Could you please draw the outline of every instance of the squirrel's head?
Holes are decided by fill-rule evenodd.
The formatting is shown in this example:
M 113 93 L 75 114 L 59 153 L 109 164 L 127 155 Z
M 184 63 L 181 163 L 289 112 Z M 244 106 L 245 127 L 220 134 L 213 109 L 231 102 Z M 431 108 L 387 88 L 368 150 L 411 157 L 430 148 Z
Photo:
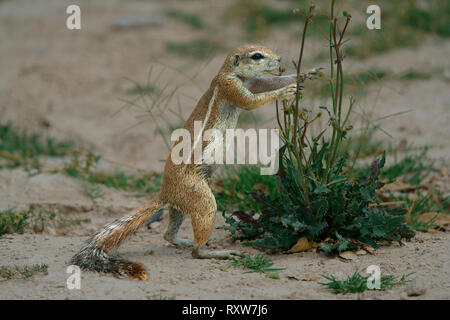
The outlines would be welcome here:
M 269 73 L 274 73 L 279 69 L 280 65 L 281 57 L 271 50 L 265 47 L 257 45 L 244 45 L 246 46 L 239 47 L 234 50 L 228 55 L 222 68 L 223 68 L 241 78 L 246 79 L 250 79 Z

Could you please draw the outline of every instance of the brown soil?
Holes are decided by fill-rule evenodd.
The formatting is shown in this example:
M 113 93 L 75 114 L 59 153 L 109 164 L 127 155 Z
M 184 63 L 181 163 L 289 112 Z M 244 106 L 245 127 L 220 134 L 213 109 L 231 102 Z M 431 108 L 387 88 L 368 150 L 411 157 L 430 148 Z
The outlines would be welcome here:
M 92 221 L 62 231 L 50 228 L 42 234 L 29 233 L 0 236 L 0 265 L 26 265 L 46 263 L 49 267 L 48 275 L 38 275 L 26 280 L 12 280 L 0 283 L 0 299 L 145 299 L 156 294 L 179 299 L 425 299 L 450 299 L 450 235 L 447 231 L 434 234 L 419 233 L 410 241 L 385 247 L 349 262 L 314 252 L 272 256 L 276 267 L 286 268 L 280 273 L 281 279 L 269 279 L 267 274 L 245 273 L 240 269 L 231 268 L 221 271 L 224 261 L 193 259 L 189 251 L 173 247 L 161 238 L 167 223 L 167 217 L 149 229 L 143 228 L 118 251 L 124 256 L 144 264 L 149 270 L 149 280 L 141 282 L 87 272 L 82 273 L 81 290 L 67 290 L 66 285 L 66 264 L 88 236 L 105 224 L 144 203 L 147 199 L 136 199 L 126 192 L 105 188 L 103 197 L 93 201 L 82 192 L 82 182 L 63 175 L 46 173 L 31 177 L 22 169 L 0 170 L 0 209 L 15 207 L 20 210 L 32 204 L 38 209 L 53 210 L 79 217 L 89 217 Z M 116 113 L 124 104 L 120 99 L 134 99 L 127 92 L 133 85 L 126 78 L 145 83 L 150 66 L 154 65 L 154 75 L 165 70 L 156 81 L 161 88 L 167 83 L 172 87 L 183 84 L 173 101 L 180 101 L 183 117 L 187 116 L 217 70 L 226 54 L 225 49 L 207 64 L 168 53 L 165 46 L 166 42 L 196 39 L 206 32 L 187 28 L 183 23 L 165 17 L 162 25 L 120 30 L 111 29 L 114 21 L 123 16 L 150 15 L 163 11 L 163 1 L 150 4 L 139 1 L 78 1 L 82 10 L 82 31 L 70 31 L 65 28 L 65 8 L 71 1 L 0 1 L 0 119 L 33 131 L 44 131 L 61 140 L 70 139 L 90 148 L 107 159 L 148 170 L 161 170 L 168 151 L 150 118 L 138 126 L 144 113 L 132 108 Z M 401 81 L 394 77 L 369 86 L 370 93 L 360 100 L 360 107 L 375 118 L 406 110 L 411 112 L 381 121 L 382 127 L 391 134 L 393 146 L 408 143 L 434 146 L 428 155 L 439 164 L 449 165 L 450 159 L 450 121 L 448 84 L 450 41 L 427 36 L 425 42 L 416 48 L 395 50 L 363 61 L 346 61 L 349 73 L 376 67 L 387 69 L 398 75 L 409 69 L 432 70 L 436 74 L 426 80 Z M 367 292 L 362 295 L 334 295 L 318 284 L 321 274 L 343 277 L 373 264 L 380 266 L 382 274 L 400 275 L 413 272 L 418 285 L 427 291 L 418 297 L 406 296 L 407 284 L 384 292 Z M 297 48 L 294 36 L 278 30 L 264 44 L 277 50 L 285 57 L 295 57 Z M 219 229 L 214 232 L 209 246 L 233 248 L 252 254 L 259 252 L 230 242 L 229 233 Z M 223 1 L 213 1 L 205 6 L 203 1 L 189 1 L 211 24 L 224 6 Z M 256 112 L 266 119 L 274 117 L 274 106 L 267 106 Z M 439 177 L 438 187 L 448 195 L 450 177 Z M 190 226 L 187 221 L 182 228 L 182 236 L 192 237 Z M 224 224 L 221 215 L 217 213 L 216 226 Z M 306 67 L 313 67 L 313 57 L 307 57 Z M 183 73 L 165 67 L 161 65 L 172 66 Z M 226 36 L 216 30 L 218 38 Z M 270 121 L 263 126 L 276 126 Z M 241 42 L 230 40 L 232 46 Z M 195 81 L 186 81 L 195 75 Z

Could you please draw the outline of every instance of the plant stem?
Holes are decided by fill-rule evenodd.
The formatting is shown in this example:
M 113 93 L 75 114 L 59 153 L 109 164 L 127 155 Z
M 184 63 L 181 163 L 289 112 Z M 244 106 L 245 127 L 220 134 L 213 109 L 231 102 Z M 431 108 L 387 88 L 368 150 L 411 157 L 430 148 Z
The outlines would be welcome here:
M 333 131 L 330 147 L 330 152 L 326 168 L 324 177 L 322 182 L 330 183 L 331 169 L 334 165 L 341 141 L 345 132 L 343 126 L 341 115 L 342 115 L 342 109 L 343 89 L 344 83 L 342 63 L 343 59 L 343 54 L 341 48 L 342 41 L 351 17 L 345 14 L 347 18 L 343 30 L 339 34 L 339 40 L 337 36 L 338 32 L 338 23 L 337 18 L 334 17 L 334 0 L 331 0 L 330 37 L 329 41 L 330 45 L 330 50 L 331 76 L 330 85 L 333 107 L 333 117 L 331 120 Z M 346 123 L 350 114 L 352 106 L 352 102 L 343 123 Z M 334 62 L 336 65 L 336 77 L 334 77 Z M 333 56 L 333 47 L 335 51 Z M 334 60 L 334 55 L 337 60 Z

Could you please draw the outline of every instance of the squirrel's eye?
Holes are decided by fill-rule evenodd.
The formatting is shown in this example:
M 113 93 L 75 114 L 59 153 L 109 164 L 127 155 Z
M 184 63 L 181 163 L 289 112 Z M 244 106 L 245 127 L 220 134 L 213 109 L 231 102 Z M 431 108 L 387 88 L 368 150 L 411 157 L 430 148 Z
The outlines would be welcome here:
M 263 55 L 259 53 L 256 53 L 252 55 L 251 58 L 251 59 L 256 60 L 263 59 L 264 57 Z

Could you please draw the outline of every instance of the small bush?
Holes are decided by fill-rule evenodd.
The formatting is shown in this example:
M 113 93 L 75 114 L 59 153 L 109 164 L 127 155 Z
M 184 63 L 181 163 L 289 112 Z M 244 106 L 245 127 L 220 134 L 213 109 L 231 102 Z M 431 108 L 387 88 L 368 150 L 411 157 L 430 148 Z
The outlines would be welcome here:
M 365 276 L 361 276 L 357 270 L 355 273 L 344 280 L 337 280 L 334 276 L 330 276 L 320 275 L 324 278 L 330 282 L 318 283 L 325 286 L 335 294 L 341 294 L 358 293 L 363 292 L 370 289 L 367 286 L 367 282 L 369 275 Z M 409 273 L 411 274 L 403 275 L 399 280 L 397 277 L 390 275 L 385 275 L 381 276 L 380 281 L 380 289 L 378 290 L 384 291 L 392 289 L 394 286 L 403 284 L 412 281 L 407 278 L 413 273 Z
M 284 251 L 290 248 L 302 237 L 307 237 L 310 241 L 320 242 L 322 250 L 328 253 L 359 249 L 364 242 L 377 249 L 379 240 L 399 240 L 403 237 L 409 238 L 414 234 L 405 224 L 405 211 L 391 208 L 371 206 L 376 201 L 378 189 L 385 185 L 379 181 L 379 173 L 384 164 L 384 157 L 374 162 L 370 175 L 366 177 L 361 177 L 354 181 L 348 181 L 342 173 L 343 158 L 333 170 L 337 179 L 326 185 L 315 182 L 317 175 L 312 176 L 310 180 L 306 185 L 309 205 L 307 206 L 294 169 L 291 164 L 279 171 L 287 175 L 282 177 L 279 191 L 274 199 L 263 193 L 251 193 L 252 197 L 259 202 L 259 209 L 247 212 L 237 211 L 232 215 L 223 214 L 228 224 L 222 228 L 230 231 L 234 236 L 234 240 L 245 240 L 244 245 L 257 247 L 270 252 Z M 316 153 L 311 156 L 317 160 L 311 163 L 313 170 L 321 171 L 319 166 L 323 159 Z
M 257 247 L 268 252 L 284 251 L 290 249 L 301 238 L 320 243 L 320 249 L 329 254 L 349 250 L 357 250 L 364 244 L 377 248 L 381 240 L 389 241 L 412 237 L 414 233 L 405 223 L 405 211 L 380 205 L 377 192 L 384 184 L 379 177 L 385 163 L 385 154 L 374 161 L 367 174 L 354 177 L 344 173 L 344 166 L 349 170 L 348 155 L 343 149 L 343 142 L 352 126 L 347 123 L 355 101 L 351 96 L 348 107 L 344 110 L 343 101 L 344 84 L 343 69 L 343 39 L 351 18 L 347 12 L 343 12 L 345 23 L 337 28 L 339 20 L 334 13 L 334 1 L 332 1 L 329 26 L 330 70 L 329 82 L 331 107 L 322 106 L 316 111 L 301 104 L 302 96 L 300 92 L 291 103 L 284 102 L 280 111 L 278 102 L 276 108 L 281 138 L 284 144 L 279 151 L 279 170 L 277 176 L 263 179 L 272 179 L 267 185 L 266 190 L 262 188 L 247 192 L 256 202 L 244 202 L 248 210 L 239 210 L 230 215 L 223 212 L 227 224 L 224 228 L 232 233 L 234 240 L 242 240 L 244 245 Z M 329 137 L 324 137 L 325 130 L 318 135 L 308 137 L 308 128 L 323 112 L 328 114 Z M 313 16 L 313 5 L 304 14 L 306 20 L 301 40 L 299 59 L 295 64 L 300 85 L 300 71 L 307 28 Z M 239 180 L 245 190 L 256 181 L 255 176 Z

